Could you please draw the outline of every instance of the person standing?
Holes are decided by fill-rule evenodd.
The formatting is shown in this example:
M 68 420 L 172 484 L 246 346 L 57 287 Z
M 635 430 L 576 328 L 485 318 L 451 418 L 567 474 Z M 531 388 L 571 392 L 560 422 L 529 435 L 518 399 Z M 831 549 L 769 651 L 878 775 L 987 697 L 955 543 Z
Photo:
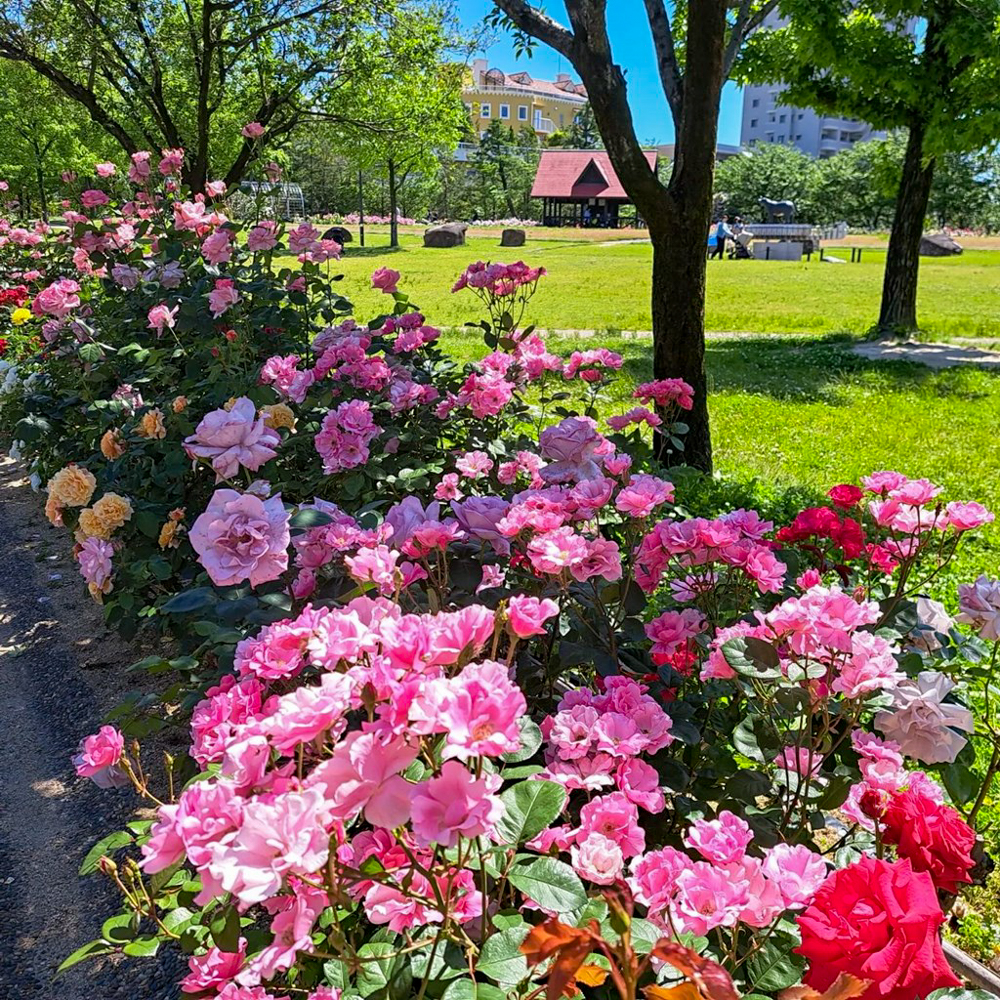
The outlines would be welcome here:
M 716 228 L 716 245 L 714 250 L 710 256 L 710 259 L 717 257 L 724 260 L 725 247 L 727 238 L 733 238 L 733 233 L 728 224 L 728 215 L 723 215 L 718 221 Z

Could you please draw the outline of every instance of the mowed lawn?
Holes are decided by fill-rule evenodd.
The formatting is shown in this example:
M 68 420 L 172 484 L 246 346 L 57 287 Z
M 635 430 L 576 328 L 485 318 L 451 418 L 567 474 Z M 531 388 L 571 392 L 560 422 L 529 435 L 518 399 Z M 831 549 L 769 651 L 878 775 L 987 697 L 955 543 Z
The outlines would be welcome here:
M 650 329 L 649 288 L 652 251 L 649 243 L 606 240 L 531 239 L 523 249 L 500 248 L 498 236 L 475 236 L 462 248 L 425 250 L 418 235 L 404 233 L 400 249 L 389 249 L 383 232 L 376 232 L 365 249 L 350 243 L 341 263 L 332 265 L 345 275 L 341 290 L 354 302 L 360 318 L 377 314 L 385 302 L 369 287 L 369 276 L 374 267 L 389 266 L 403 273 L 401 288 L 408 292 L 433 325 L 457 327 L 478 316 L 470 293 L 451 294 L 451 285 L 468 261 L 523 259 L 548 271 L 531 306 L 530 320 L 545 329 L 581 329 L 608 332 Z M 868 248 L 859 263 L 821 263 L 815 256 L 811 262 L 710 261 L 708 282 L 707 329 L 714 331 L 798 334 L 865 333 L 877 317 L 885 253 Z M 929 336 L 1000 337 L 1000 250 L 971 249 L 959 258 L 923 260 L 920 281 L 920 319 Z
M 870 361 L 850 353 L 851 338 L 837 337 L 744 337 L 710 341 L 707 358 L 716 470 L 724 476 L 754 485 L 747 495 L 803 487 L 806 501 L 820 502 L 829 487 L 841 482 L 857 482 L 861 475 L 891 467 L 914 477 L 925 476 L 945 486 L 948 499 L 977 499 L 1000 513 L 1000 373 L 967 367 L 936 371 L 913 363 Z M 954 585 L 980 573 L 1000 572 L 1000 524 L 978 533 L 949 573 L 934 584 L 933 591 L 954 605 Z M 634 384 L 651 376 L 650 341 L 606 335 L 600 342 L 626 357 L 622 377 L 605 396 L 601 409 L 606 415 L 622 411 Z M 448 352 L 467 361 L 486 351 L 476 334 L 449 332 L 442 341 Z M 551 337 L 553 350 L 570 351 L 570 338 Z

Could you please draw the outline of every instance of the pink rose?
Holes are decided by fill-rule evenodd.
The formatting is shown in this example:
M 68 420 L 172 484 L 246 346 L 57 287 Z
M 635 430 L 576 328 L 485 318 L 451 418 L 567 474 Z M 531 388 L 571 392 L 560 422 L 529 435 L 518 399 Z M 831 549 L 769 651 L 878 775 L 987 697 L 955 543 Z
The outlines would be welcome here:
M 379 289 L 386 294 L 394 294 L 397 290 L 397 284 L 400 278 L 400 272 L 386 267 L 381 267 L 372 274 L 371 279 L 373 289 Z
M 161 336 L 165 328 L 173 329 L 175 325 L 176 316 L 179 310 L 179 306 L 170 309 L 164 302 L 151 308 L 148 314 L 148 324 L 149 328 L 156 330 L 158 336 Z
M 279 494 L 265 501 L 251 494 L 242 494 L 230 489 L 220 489 L 215 492 L 205 512 L 198 517 L 191 529 L 189 537 L 201 563 L 216 586 L 231 586 L 248 579 L 252 587 L 276 579 L 289 567 L 287 549 L 290 539 L 287 515 Z
M 252 139 L 260 138 L 264 134 L 265 130 L 264 126 L 260 123 L 256 121 L 251 121 L 242 128 L 241 133 L 245 138 Z
M 158 165 L 158 170 L 160 174 L 166 177 L 172 175 L 179 174 L 183 167 L 185 152 L 181 147 L 174 149 L 165 149 L 161 151 L 162 157 Z
M 415 838 L 424 846 L 436 844 L 446 848 L 454 847 L 462 836 L 469 839 L 481 836 L 489 836 L 504 813 L 504 806 L 495 793 L 503 782 L 499 775 L 489 774 L 477 779 L 459 762 L 452 760 L 444 763 L 439 776 L 422 783 L 414 788 L 412 800 L 412 825 Z
M 544 624 L 547 620 L 559 613 L 559 606 L 555 601 L 547 598 L 541 600 L 535 597 L 518 595 L 511 597 L 508 607 L 508 618 L 510 626 L 515 635 L 522 639 L 544 634 L 546 630 Z
M 95 734 L 88 736 L 81 742 L 78 752 L 72 759 L 78 775 L 82 777 L 89 777 L 101 788 L 119 787 L 128 784 L 130 780 L 125 771 L 117 766 L 122 756 L 124 748 L 124 736 L 111 725 L 105 725 Z
M 57 319 L 63 319 L 80 305 L 79 295 L 80 287 L 78 283 L 71 279 L 60 279 L 39 292 L 32 303 L 32 312 L 37 316 L 45 314 L 50 315 Z
M 197 426 L 195 433 L 184 441 L 185 452 L 192 458 L 209 458 L 217 475 L 217 480 L 234 478 L 240 466 L 255 472 L 276 455 L 275 449 L 281 442 L 277 431 L 265 425 L 264 417 L 256 414 L 253 402 L 248 397 L 240 397 L 230 410 L 220 409 L 208 413 Z
M 107 178 L 113 176 L 116 172 L 116 165 L 111 162 L 96 163 L 95 170 L 98 176 L 102 178 Z
M 212 312 L 213 318 L 218 318 L 239 301 L 240 297 L 232 279 L 217 279 L 212 290 L 209 294 L 209 306 Z
M 93 189 L 89 189 L 84 191 L 81 195 L 81 203 L 84 208 L 92 208 L 107 205 L 110 199 L 107 194 L 102 191 Z

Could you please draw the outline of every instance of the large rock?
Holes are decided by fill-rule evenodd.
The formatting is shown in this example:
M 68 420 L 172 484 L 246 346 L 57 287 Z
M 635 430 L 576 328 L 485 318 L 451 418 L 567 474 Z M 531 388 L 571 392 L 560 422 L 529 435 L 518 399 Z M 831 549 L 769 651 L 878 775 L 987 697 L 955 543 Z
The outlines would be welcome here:
M 525 230 L 514 228 L 506 228 L 502 232 L 500 245 L 504 247 L 520 247 L 525 244 L 526 236 Z
M 457 247 L 465 244 L 465 234 L 468 227 L 465 223 L 445 223 L 428 228 L 425 232 L 423 237 L 425 247 Z
M 331 239 L 342 245 L 353 241 L 353 237 L 349 230 L 340 226 L 332 226 L 322 234 L 322 240 Z
M 918 253 L 922 256 L 937 257 L 959 255 L 964 251 L 961 245 L 945 234 L 924 234 L 921 239 Z

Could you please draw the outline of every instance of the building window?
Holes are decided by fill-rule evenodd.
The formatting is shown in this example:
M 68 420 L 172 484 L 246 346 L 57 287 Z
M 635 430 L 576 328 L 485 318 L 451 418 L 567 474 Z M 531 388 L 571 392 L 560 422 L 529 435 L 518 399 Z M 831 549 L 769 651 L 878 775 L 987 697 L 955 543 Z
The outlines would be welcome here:
M 540 130 L 541 126 L 542 115 L 540 110 L 534 110 L 534 127 Z
M 799 113 L 798 116 L 798 120 L 803 120 L 804 118 L 804 113 Z
M 510 108 L 508 104 L 500 104 L 499 109 L 500 119 L 510 119 Z
M 528 121 L 528 108 L 525 104 L 517 108 L 517 116 L 519 121 Z
M 752 98 L 751 106 L 755 108 L 759 106 L 759 99 L 755 98 L 753 100 Z
M 779 121 L 780 123 L 784 123 L 786 119 L 786 115 L 782 113 L 779 117 Z
M 485 102 L 481 104 L 480 111 L 480 116 L 483 118 L 491 118 L 491 105 Z
M 781 134 L 777 137 L 779 142 L 784 142 L 785 138 L 785 134 Z
M 750 128 L 754 129 L 758 127 L 758 119 L 754 118 L 750 120 Z
M 559 122 L 561 128 L 564 124 L 564 114 L 560 112 L 559 117 Z

